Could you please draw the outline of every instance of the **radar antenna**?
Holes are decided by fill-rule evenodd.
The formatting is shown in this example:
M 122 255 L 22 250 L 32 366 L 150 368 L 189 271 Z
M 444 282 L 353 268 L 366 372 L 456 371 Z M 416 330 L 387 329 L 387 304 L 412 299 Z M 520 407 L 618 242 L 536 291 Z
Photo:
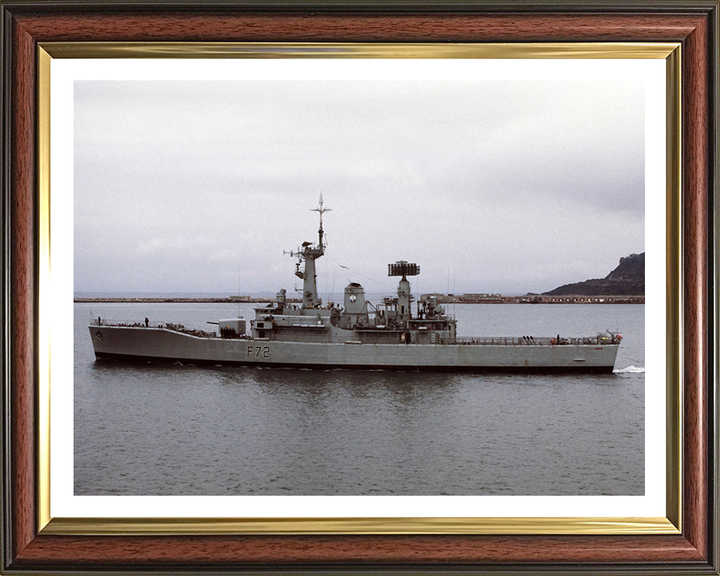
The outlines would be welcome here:
M 388 276 L 402 276 L 403 281 L 407 276 L 414 276 L 420 274 L 420 267 L 415 263 L 410 263 L 406 261 L 398 261 L 394 264 L 388 264 Z

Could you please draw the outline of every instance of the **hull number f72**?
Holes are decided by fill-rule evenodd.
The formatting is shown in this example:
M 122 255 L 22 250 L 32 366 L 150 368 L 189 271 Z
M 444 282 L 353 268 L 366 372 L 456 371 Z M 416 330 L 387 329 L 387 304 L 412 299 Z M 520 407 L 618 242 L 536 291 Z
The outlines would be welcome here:
M 268 346 L 248 346 L 247 351 L 247 358 L 263 358 L 270 359 L 270 350 Z

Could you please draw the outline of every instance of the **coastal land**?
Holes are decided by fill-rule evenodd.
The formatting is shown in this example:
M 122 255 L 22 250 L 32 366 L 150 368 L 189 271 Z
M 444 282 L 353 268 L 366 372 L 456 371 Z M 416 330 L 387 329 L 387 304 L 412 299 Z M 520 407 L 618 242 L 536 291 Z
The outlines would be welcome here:
M 531 293 L 522 296 L 514 295 L 510 296 L 498 294 L 464 294 L 460 295 L 450 294 L 438 296 L 442 303 L 499 303 L 517 304 L 521 303 L 538 304 L 645 304 L 645 252 L 620 258 L 619 265 L 603 278 L 586 280 L 582 282 L 567 284 L 541 294 Z

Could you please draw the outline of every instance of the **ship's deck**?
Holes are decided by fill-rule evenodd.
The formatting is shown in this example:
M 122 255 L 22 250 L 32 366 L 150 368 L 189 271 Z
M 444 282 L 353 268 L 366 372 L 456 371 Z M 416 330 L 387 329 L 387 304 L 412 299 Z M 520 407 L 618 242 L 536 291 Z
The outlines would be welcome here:
M 457 337 L 455 343 L 463 345 L 487 345 L 518 346 L 537 345 L 541 346 L 570 345 L 590 345 L 601 346 L 613 344 L 612 339 L 606 336 L 570 338 L 545 337 L 523 336 L 519 337 Z
M 550 346 L 565 345 L 606 346 L 618 343 L 606 336 L 600 335 L 592 337 L 569 338 L 545 337 L 523 336 L 457 337 L 455 342 L 439 342 L 432 345 L 495 346 Z M 165 323 L 142 323 L 94 322 L 90 325 L 101 327 L 116 327 L 146 329 L 163 329 L 186 334 L 194 337 L 221 340 L 226 339 L 216 333 L 197 329 L 188 328 L 181 324 Z M 268 341 L 268 338 L 254 339 L 248 335 L 243 335 L 232 339 L 239 340 L 251 340 Z

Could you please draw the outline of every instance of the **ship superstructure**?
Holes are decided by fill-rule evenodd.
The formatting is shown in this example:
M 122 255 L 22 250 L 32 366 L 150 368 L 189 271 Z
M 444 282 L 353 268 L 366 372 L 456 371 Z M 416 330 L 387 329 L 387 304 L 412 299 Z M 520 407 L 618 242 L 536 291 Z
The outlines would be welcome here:
M 173 324 L 109 324 L 98 317 L 89 327 L 96 358 L 132 361 L 158 361 L 287 367 L 358 368 L 418 370 L 516 371 L 525 372 L 612 372 L 621 336 L 610 332 L 578 338 L 516 336 L 459 338 L 455 318 L 448 315 L 436 296 L 429 296 L 419 303 L 414 300 L 408 278 L 420 274 L 420 267 L 415 263 L 400 261 L 388 265 L 388 276 L 400 278 L 396 296 L 383 298 L 376 306 L 367 300 L 363 286 L 353 281 L 345 287 L 342 307 L 322 302 L 318 295 L 316 260 L 324 255 L 326 249 L 322 218 L 327 211 L 321 195 L 317 210 L 320 220 L 317 245 L 307 241 L 289 255 L 298 258 L 295 273 L 303 282 L 301 304 L 288 302 L 286 289 L 280 290 L 273 302 L 256 307 L 249 328 L 243 318 L 219 319 L 216 332 L 192 330 Z

